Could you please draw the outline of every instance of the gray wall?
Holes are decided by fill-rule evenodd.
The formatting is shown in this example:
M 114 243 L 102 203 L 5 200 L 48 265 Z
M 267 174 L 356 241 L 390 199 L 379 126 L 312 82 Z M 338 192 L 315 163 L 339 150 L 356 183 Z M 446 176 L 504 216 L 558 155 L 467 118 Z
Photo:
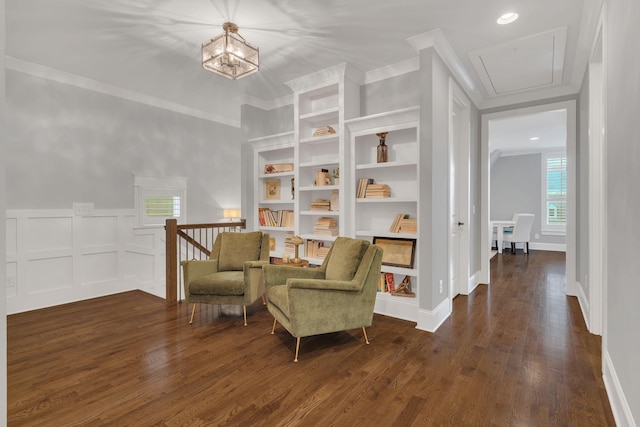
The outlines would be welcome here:
M 5 176 L 6 154 L 5 144 L 6 138 L 5 103 L 5 0 L 0 0 L 0 10 L 4 12 L 0 16 L 0 225 L 0 268 L 0 284 L 2 284 L 0 295 L 0 425 L 7 419 L 7 341 L 6 318 L 6 276 L 6 252 L 5 219 L 5 190 L 6 180 Z
M 606 254 L 608 262 L 606 281 L 606 312 L 604 348 L 610 357 L 636 423 L 640 422 L 640 370 L 637 365 L 640 358 L 640 334 L 638 330 L 640 325 L 640 261 L 640 222 L 637 217 L 640 210 L 640 166 L 640 145 L 637 140 L 640 133 L 640 57 L 637 42 L 640 38 L 640 3 L 636 0 L 609 0 L 607 4 L 605 28 L 606 104 L 606 157 L 607 209 L 606 231 L 607 235 Z
M 567 239 L 563 236 L 541 235 L 542 219 L 542 154 L 526 154 L 528 155 L 505 156 L 500 157 L 491 168 L 490 211 L 490 219 L 511 219 L 514 213 L 533 213 L 535 218 L 531 233 L 531 243 L 545 243 L 564 244 Z M 537 233 L 540 239 L 534 238 Z
M 578 101 L 578 107 L 577 124 L 578 128 L 577 135 L 576 153 L 577 161 L 577 170 L 576 191 L 577 193 L 576 204 L 576 279 L 581 285 L 588 300 L 589 297 L 588 288 L 589 284 L 586 278 L 589 272 L 589 240 L 590 236 L 589 231 L 589 74 L 587 69 L 583 81 Z
M 187 214 L 189 222 L 211 222 L 222 218 L 222 207 L 240 206 L 240 129 L 181 114 L 14 71 L 7 71 L 7 159 L 7 209 L 71 208 L 73 202 L 93 202 L 96 208 L 133 208 L 133 172 L 154 176 L 182 176 L 188 178 Z
M 419 105 L 420 99 L 420 75 L 418 71 L 415 71 L 364 85 L 361 86 L 361 115 L 364 116 L 391 111 L 414 106 Z

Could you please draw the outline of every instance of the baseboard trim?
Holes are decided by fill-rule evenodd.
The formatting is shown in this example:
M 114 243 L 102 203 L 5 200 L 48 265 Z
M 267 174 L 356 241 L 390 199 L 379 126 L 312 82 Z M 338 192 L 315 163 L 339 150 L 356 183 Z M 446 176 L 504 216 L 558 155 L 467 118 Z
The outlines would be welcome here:
M 586 325 L 588 330 L 590 331 L 589 316 L 590 318 L 590 304 L 588 299 L 584 291 L 584 289 L 580 282 L 576 282 L 577 293 L 576 297 L 577 297 L 582 314 Z
M 423 330 L 429 332 L 435 332 L 438 328 L 451 314 L 452 308 L 450 299 L 447 296 L 434 310 L 418 309 L 418 319 L 416 329 Z
M 553 251 L 566 252 L 566 244 L 547 243 L 535 242 L 530 242 L 528 247 L 532 250 L 534 250 Z
M 466 294 L 464 295 L 469 295 L 475 290 L 477 286 L 481 283 L 480 278 L 482 271 L 478 271 L 470 277 L 468 281 L 468 290 Z
M 637 427 L 630 408 L 623 391 L 612 361 L 607 351 L 603 351 L 603 378 L 613 415 L 617 425 L 622 426 Z

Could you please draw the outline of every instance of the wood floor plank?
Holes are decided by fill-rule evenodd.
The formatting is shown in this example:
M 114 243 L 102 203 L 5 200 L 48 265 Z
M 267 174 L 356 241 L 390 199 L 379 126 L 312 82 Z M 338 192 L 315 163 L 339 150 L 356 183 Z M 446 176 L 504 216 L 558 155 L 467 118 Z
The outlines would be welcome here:
M 564 257 L 563 253 L 532 251 L 530 255 L 498 254 L 492 261 L 492 285 L 481 285 L 471 295 L 455 297 L 452 314 L 434 334 L 415 329 L 414 323 L 377 315 L 367 331 L 371 344 L 364 344 L 360 329 L 302 339 L 299 363 L 293 363 L 295 341 L 281 326 L 271 335 L 272 318 L 260 301 L 248 308 L 248 327 L 242 326 L 242 317 L 224 316 L 217 307 L 199 305 L 192 325 L 187 324 L 190 311 L 185 303 L 168 307 L 162 299 L 136 291 L 8 316 L 8 424 L 12 426 L 129 425 L 329 426 L 414 425 L 502 426 L 509 425 L 615 425 L 601 376 L 601 339 L 588 333 L 576 299 L 564 294 Z

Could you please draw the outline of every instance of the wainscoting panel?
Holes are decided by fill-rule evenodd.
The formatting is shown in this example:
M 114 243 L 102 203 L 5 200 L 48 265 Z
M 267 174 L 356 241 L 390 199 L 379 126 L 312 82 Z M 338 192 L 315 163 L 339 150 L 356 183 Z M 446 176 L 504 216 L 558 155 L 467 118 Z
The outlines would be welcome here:
M 137 289 L 164 297 L 165 285 L 165 252 L 163 227 L 151 228 L 136 228 L 135 210 L 94 210 L 93 215 L 83 216 L 75 215 L 73 209 L 58 210 L 6 210 L 7 282 L 7 313 L 10 314 Z

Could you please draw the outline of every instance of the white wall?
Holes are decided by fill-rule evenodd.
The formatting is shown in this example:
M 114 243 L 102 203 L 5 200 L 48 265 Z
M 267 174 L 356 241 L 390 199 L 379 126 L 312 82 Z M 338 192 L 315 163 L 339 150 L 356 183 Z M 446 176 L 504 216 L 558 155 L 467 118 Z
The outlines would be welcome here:
M 35 210 L 6 210 L 6 242 L 7 312 L 10 314 L 137 289 L 164 297 L 165 287 L 165 256 L 164 233 L 163 229 L 135 228 L 135 214 L 133 210 L 95 210 L 91 216 L 76 216 L 72 210 L 39 209 Z
M 606 276 L 605 331 L 603 337 L 603 356 L 605 367 L 605 381 L 619 425 L 637 425 L 640 421 L 640 370 L 637 365 L 640 358 L 640 261 L 640 222 L 637 217 L 640 210 L 640 192 L 638 188 L 640 181 L 640 145 L 638 141 L 640 130 L 639 114 L 640 110 L 640 59 L 637 42 L 640 38 L 640 3 L 636 0 L 610 0 L 605 3 L 606 8 L 604 34 L 606 86 L 606 178 L 607 206 L 606 233 L 608 240 L 606 244 Z

